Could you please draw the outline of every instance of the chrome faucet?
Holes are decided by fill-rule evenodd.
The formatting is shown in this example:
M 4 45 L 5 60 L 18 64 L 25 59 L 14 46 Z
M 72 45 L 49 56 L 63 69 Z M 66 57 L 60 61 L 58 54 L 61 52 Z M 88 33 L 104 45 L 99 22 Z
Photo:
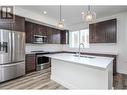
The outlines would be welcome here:
M 82 44 L 83 48 L 85 47 L 83 43 L 80 43 L 79 46 L 79 58 L 80 56 L 81 52 L 80 54 L 81 50 L 81 46 Z

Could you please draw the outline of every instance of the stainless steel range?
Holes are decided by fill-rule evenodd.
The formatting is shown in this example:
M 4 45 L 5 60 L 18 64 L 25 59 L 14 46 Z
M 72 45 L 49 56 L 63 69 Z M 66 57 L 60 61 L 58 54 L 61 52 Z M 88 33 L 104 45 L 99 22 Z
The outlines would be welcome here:
M 51 66 L 50 58 L 48 57 L 42 56 L 45 54 L 49 54 L 51 52 L 41 51 L 31 51 L 36 54 L 36 64 L 37 62 L 36 67 L 37 72 L 38 71 L 43 69 L 48 68 Z
M 0 82 L 1 82 L 15 78 L 19 76 L 21 76 L 25 74 L 25 33 L 16 31 L 6 30 L 0 29 Z

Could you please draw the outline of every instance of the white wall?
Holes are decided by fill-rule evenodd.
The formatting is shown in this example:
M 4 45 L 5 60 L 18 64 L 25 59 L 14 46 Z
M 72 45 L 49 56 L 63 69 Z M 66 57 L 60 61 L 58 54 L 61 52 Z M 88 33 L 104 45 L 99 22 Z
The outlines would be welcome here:
M 117 43 L 111 44 L 102 43 L 101 45 L 100 43 L 94 44 L 90 44 L 90 48 L 83 49 L 82 51 L 87 52 L 97 53 L 112 54 L 118 54 L 117 63 L 117 70 L 120 74 L 121 73 L 127 74 L 127 49 L 126 51 L 127 47 L 127 13 L 121 13 L 119 14 L 103 18 L 97 20 L 96 22 L 100 21 L 109 20 L 107 19 L 117 18 Z M 71 29 L 69 30 L 75 30 L 82 29 L 88 27 L 88 25 L 84 23 L 81 23 L 81 24 L 68 27 Z M 69 51 L 78 51 L 78 49 L 75 49 L 69 48 L 69 45 L 63 45 L 63 46 L 62 50 Z
M 40 22 L 44 23 L 44 24 L 56 26 L 57 25 L 57 21 L 42 14 L 42 15 L 35 13 L 29 10 L 24 9 L 17 6 L 15 6 L 14 11 L 15 14 L 23 17 L 32 19 L 37 21 Z
M 14 12 L 15 14 L 26 18 L 27 21 L 31 21 L 31 22 L 40 24 L 48 26 L 55 28 L 59 28 L 59 29 L 61 28 L 57 27 L 58 23 L 58 20 L 54 19 L 42 14 L 41 15 L 36 13 L 29 10 L 24 9 L 19 6 L 15 6 L 14 8 Z M 66 25 L 65 24 L 64 29 L 67 29 Z

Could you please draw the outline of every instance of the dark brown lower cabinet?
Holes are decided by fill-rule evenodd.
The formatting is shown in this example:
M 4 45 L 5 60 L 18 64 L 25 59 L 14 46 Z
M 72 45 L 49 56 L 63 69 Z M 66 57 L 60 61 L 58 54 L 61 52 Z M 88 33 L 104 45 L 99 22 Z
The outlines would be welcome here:
M 31 72 L 36 71 L 36 55 L 34 54 L 26 54 L 26 62 L 25 60 L 26 68 L 26 73 L 30 73 Z

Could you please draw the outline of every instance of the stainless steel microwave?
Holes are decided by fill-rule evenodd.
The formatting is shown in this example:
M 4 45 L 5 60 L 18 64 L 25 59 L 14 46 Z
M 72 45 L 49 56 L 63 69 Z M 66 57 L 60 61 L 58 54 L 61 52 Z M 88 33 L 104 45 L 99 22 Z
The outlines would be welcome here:
M 38 35 L 34 35 L 34 43 L 43 44 L 47 43 L 47 36 Z

